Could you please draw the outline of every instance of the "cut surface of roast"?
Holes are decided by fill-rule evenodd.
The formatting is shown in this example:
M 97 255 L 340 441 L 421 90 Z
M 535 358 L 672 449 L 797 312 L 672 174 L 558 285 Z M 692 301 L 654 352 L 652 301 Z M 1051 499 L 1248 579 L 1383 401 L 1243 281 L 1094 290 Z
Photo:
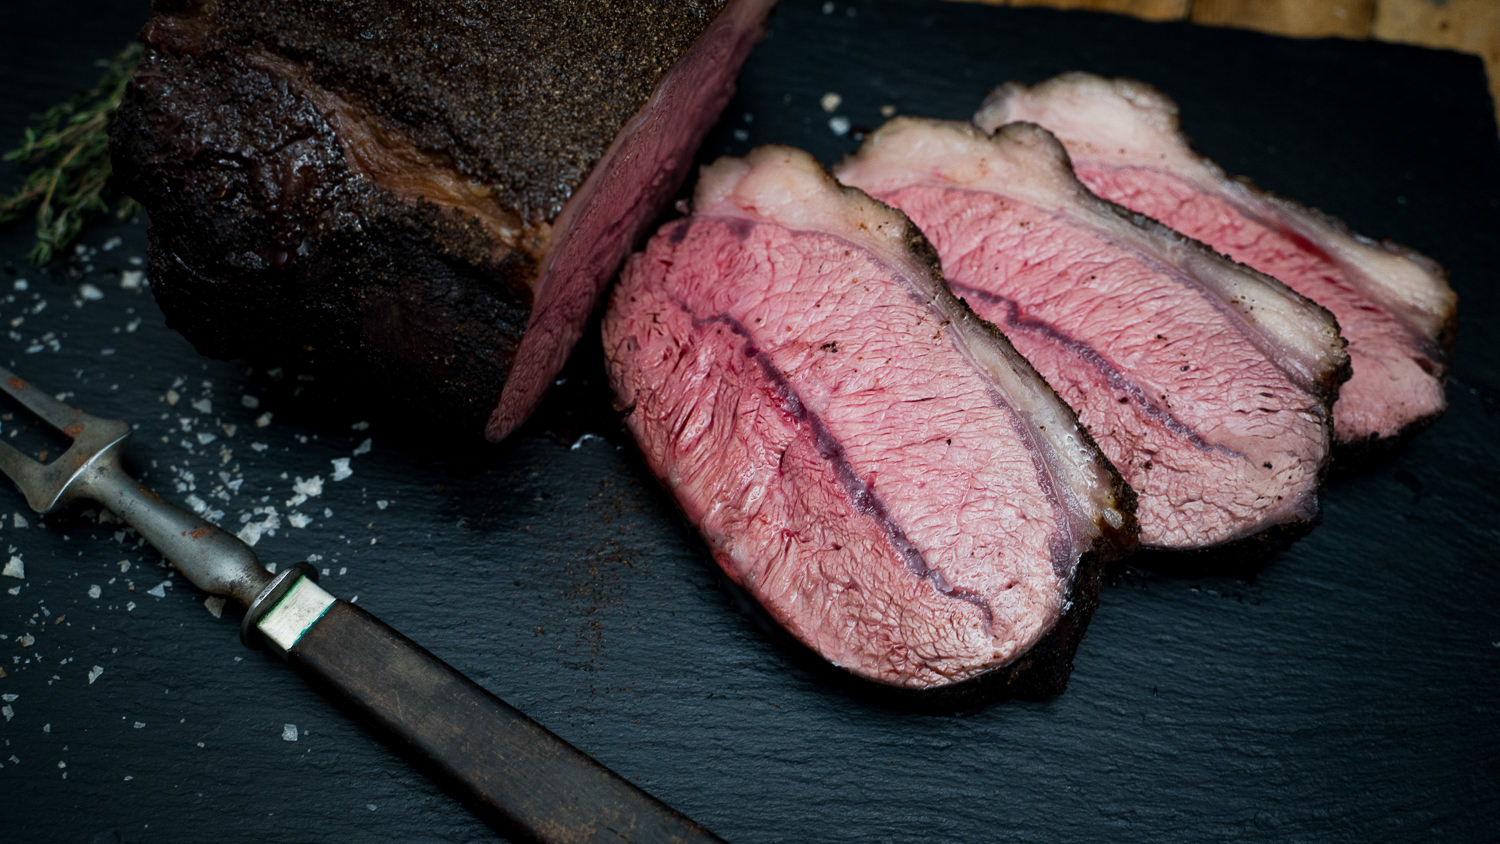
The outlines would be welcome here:
M 700 174 L 690 216 L 667 224 L 626 266 L 604 319 L 604 346 L 612 385 L 647 460 L 703 534 L 720 566 L 782 625 L 822 657 L 862 678 L 909 689 L 933 689 L 985 674 L 1015 686 L 1059 690 L 1096 599 L 1100 560 L 1133 539 L 1130 494 L 1065 405 L 993 327 L 979 320 L 944 287 L 931 248 L 902 214 L 834 181 L 805 151 L 763 146 L 744 159 L 722 159 Z
M 1318 490 L 1332 444 L 1329 406 L 1348 365 L 1336 324 L 1327 312 L 1270 278 L 1228 261 L 1206 246 L 1094 196 L 1072 174 L 1060 143 L 1033 124 L 1009 124 L 990 137 L 967 123 L 897 117 L 869 137 L 857 154 L 837 167 L 838 178 L 902 209 L 935 245 L 953 291 L 1001 329 L 1070 405 L 1137 495 L 1142 545 L 1160 549 L 1200 549 L 1234 542 L 1277 527 L 1282 534 L 1305 530 L 1318 511 Z
M 141 37 L 148 48 L 111 134 L 115 171 L 151 216 L 148 273 L 168 322 L 206 353 L 324 372 L 437 415 L 456 414 L 498 440 L 526 420 L 563 364 L 606 282 L 683 179 L 701 139 L 727 102 L 736 76 L 774 0 L 673 0 L 669 3 L 506 0 L 483 4 L 436 0 L 397 4 L 359 0 L 287 3 L 157 0 Z
M 1342 443 L 1361 444 L 1389 438 L 1438 416 L 1445 407 L 1444 385 L 1452 343 L 1456 298 L 1441 268 L 1429 259 L 1395 244 L 1376 242 L 1356 234 L 1337 220 L 1288 200 L 1261 192 L 1193 151 L 1178 125 L 1177 107 L 1172 101 L 1143 83 L 1070 73 L 1030 88 L 1011 83 L 995 90 L 977 113 L 975 122 L 987 131 L 1014 120 L 1043 124 L 1064 142 L 1079 178 L 1095 193 L 1158 220 L 1284 282 L 1333 312 L 1348 343 L 1352 372 L 1334 408 L 1336 438 Z

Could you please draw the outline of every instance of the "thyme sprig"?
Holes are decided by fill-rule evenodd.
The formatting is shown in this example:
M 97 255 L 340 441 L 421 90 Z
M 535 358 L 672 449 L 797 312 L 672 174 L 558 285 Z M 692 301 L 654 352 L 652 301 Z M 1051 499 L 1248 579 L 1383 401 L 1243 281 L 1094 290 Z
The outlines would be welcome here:
M 43 265 L 78 236 L 87 221 L 116 205 L 117 218 L 124 219 L 136 210 L 134 201 L 120 194 L 111 187 L 108 139 L 109 126 L 142 53 L 141 44 L 132 44 L 112 59 L 99 63 L 106 69 L 96 85 L 35 118 L 35 125 L 26 129 L 20 146 L 5 153 L 3 159 L 28 170 L 20 189 L 0 200 L 0 225 L 11 223 L 35 206 L 37 241 L 29 255 L 34 264 Z

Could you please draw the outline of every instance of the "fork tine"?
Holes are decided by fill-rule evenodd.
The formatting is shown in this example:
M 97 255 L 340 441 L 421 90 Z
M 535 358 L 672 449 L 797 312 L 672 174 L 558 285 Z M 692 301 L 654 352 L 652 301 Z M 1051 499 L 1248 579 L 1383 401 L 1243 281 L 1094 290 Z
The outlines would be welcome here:
M 4 367 L 0 367 L 0 387 L 38 417 L 70 437 L 76 436 L 76 425 L 88 421 L 83 412 L 64 403 L 36 388 Z

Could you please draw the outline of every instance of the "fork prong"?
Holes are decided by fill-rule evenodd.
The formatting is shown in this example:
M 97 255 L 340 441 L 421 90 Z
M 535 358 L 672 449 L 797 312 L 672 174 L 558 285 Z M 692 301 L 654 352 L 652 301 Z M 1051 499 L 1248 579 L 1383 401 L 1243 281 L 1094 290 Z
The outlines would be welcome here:
M 76 426 L 88 420 L 83 412 L 64 403 L 36 388 L 28 382 L 4 367 L 0 367 L 0 389 L 14 398 L 38 417 L 69 437 L 76 437 Z

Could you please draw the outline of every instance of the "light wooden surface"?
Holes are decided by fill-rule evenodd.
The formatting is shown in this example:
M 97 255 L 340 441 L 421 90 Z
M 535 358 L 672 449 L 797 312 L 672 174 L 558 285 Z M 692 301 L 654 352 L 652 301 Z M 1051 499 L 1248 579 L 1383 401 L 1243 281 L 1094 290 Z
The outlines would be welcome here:
M 1486 65 L 1492 99 L 1500 104 L 1500 0 L 966 0 L 996 5 L 1037 6 L 1061 9 L 1083 9 L 1119 13 L 1154 21 L 1188 20 L 1201 25 L 1236 27 L 1294 37 L 1326 37 L 1365 38 L 1458 50 L 1480 55 Z

